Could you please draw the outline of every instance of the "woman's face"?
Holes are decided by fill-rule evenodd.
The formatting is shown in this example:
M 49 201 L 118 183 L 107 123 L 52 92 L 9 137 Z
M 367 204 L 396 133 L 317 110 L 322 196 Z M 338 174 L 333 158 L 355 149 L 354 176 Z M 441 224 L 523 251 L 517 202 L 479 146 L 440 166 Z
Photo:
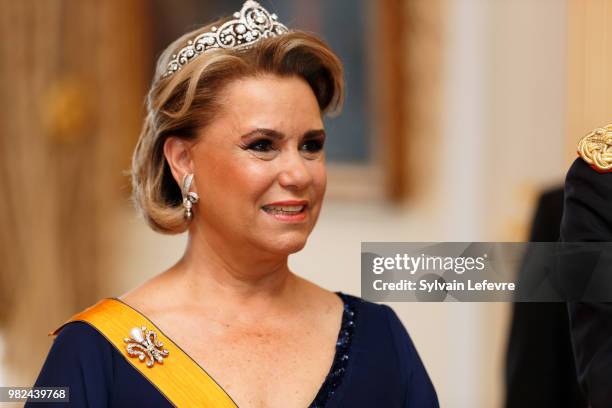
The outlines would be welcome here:
M 201 132 L 192 152 L 196 188 L 200 198 L 195 210 L 195 222 L 206 234 L 243 249 L 253 248 L 278 255 L 284 255 L 298 251 L 303 247 L 318 218 L 326 186 L 325 156 L 323 149 L 325 134 L 317 100 L 310 86 L 301 78 L 266 75 L 236 80 L 229 84 L 222 93 L 222 109 L 214 121 Z

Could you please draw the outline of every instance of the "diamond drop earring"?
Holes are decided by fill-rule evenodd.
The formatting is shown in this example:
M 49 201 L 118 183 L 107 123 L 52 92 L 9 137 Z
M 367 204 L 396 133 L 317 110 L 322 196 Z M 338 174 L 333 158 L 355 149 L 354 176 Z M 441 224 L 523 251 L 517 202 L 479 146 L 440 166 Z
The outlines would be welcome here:
M 193 212 L 192 211 L 193 204 L 197 203 L 199 200 L 198 194 L 194 192 L 190 192 L 191 185 L 193 181 L 194 175 L 190 173 L 184 175 L 183 180 L 182 186 L 183 206 L 185 210 L 185 214 L 184 215 L 186 220 L 189 221 L 192 219 Z

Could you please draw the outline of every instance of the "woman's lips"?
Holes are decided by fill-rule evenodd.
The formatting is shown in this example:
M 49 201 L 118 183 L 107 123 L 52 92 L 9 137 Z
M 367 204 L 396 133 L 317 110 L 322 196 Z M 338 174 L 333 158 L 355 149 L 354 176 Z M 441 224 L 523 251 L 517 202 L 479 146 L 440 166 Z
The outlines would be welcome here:
M 306 211 L 308 207 L 308 201 L 295 201 L 287 201 L 277 202 L 263 206 L 262 209 L 265 213 L 280 221 L 287 222 L 300 222 L 305 220 L 307 214 Z

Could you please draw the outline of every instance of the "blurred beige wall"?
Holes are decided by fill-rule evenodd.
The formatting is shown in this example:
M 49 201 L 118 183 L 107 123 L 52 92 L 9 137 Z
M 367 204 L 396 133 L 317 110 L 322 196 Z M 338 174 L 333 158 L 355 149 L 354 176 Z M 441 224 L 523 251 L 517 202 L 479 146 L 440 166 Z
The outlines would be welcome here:
M 591 0 L 587 2 L 579 0 L 568 0 L 568 7 L 569 22 L 568 29 L 568 42 L 567 113 L 566 122 L 568 133 L 566 148 L 567 160 L 573 160 L 576 156 L 576 145 L 578 140 L 592 129 L 612 122 L 612 77 L 611 72 L 612 60 L 612 3 L 608 0 Z
M 121 198 L 125 196 L 127 180 L 122 173 L 129 162 L 129 154 L 139 130 L 145 79 L 145 64 L 134 64 L 133 61 L 146 61 L 150 54 L 144 34 L 143 0 L 68 1 L 64 0 L 0 0 L 0 106 L 0 262 L 0 334 L 5 345 L 0 361 L 2 384 L 30 385 L 40 368 L 51 343 L 46 334 L 75 312 L 92 304 L 99 295 L 99 283 L 104 281 L 112 254 L 107 253 L 109 218 L 118 210 Z

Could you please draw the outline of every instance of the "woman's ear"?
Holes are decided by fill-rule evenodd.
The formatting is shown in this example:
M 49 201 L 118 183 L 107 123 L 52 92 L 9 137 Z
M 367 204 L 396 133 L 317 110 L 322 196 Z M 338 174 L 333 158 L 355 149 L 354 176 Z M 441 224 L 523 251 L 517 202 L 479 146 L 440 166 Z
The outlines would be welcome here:
M 193 170 L 193 162 L 190 149 L 191 145 L 188 141 L 175 136 L 170 136 L 164 141 L 163 152 L 173 175 L 178 185 L 182 188 L 182 182 L 184 175 L 195 172 Z

